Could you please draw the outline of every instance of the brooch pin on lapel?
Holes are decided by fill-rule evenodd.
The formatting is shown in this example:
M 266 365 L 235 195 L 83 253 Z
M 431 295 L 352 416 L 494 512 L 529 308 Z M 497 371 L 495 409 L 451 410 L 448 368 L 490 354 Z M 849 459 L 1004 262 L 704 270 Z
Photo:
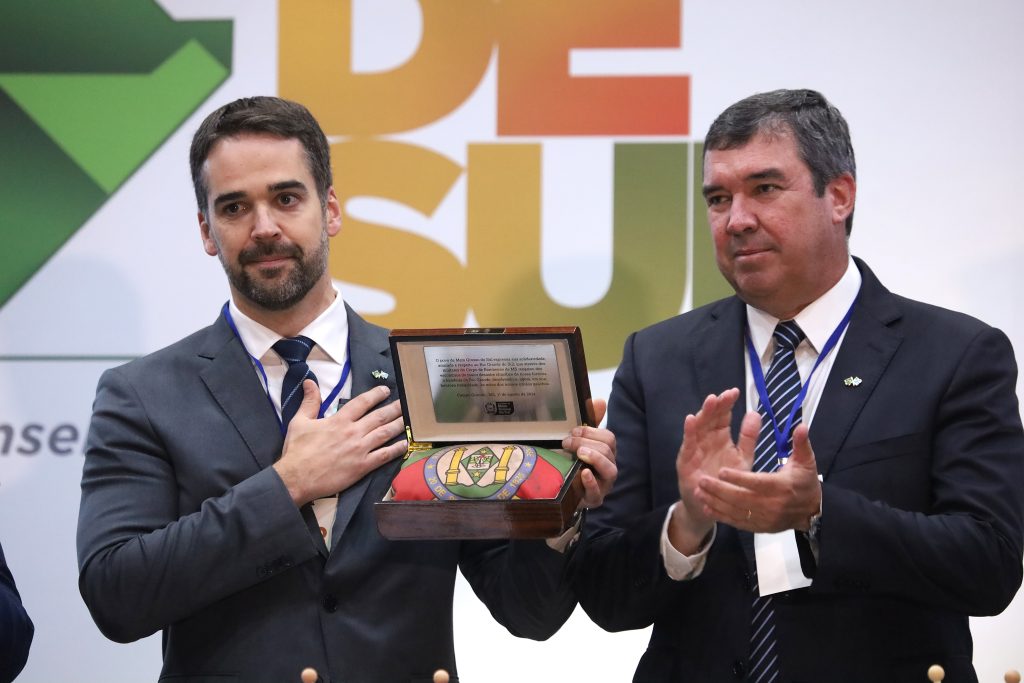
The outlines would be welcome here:
M 389 375 L 385 370 L 377 369 L 370 372 L 373 378 L 379 381 L 384 381 L 388 379 Z
M 844 378 L 843 382 L 845 386 L 850 387 L 856 387 L 860 385 L 863 381 L 860 377 L 854 376 Z

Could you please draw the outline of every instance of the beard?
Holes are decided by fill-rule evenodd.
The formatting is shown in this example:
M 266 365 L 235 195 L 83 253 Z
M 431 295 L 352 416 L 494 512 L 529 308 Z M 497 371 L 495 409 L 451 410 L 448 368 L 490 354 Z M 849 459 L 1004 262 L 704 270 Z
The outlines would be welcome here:
M 219 257 L 230 284 L 243 296 L 263 309 L 277 311 L 288 309 L 301 301 L 327 271 L 329 250 L 328 243 L 329 238 L 325 226 L 316 249 L 307 255 L 300 246 L 293 244 L 258 244 L 239 253 L 236 265 L 227 263 L 222 251 Z M 294 265 L 290 272 L 285 273 L 287 265 L 264 272 L 263 276 L 252 276 L 245 266 L 267 257 L 289 258 L 293 260 Z

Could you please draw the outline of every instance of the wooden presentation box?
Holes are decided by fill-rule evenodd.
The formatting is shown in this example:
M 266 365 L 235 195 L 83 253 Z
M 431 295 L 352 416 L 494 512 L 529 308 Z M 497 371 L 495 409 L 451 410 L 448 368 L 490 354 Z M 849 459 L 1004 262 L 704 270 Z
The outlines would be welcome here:
M 581 333 L 577 327 L 523 327 L 515 328 L 400 329 L 391 331 L 390 344 L 410 447 L 385 499 L 374 504 L 379 531 L 388 539 L 474 539 L 553 538 L 564 532 L 570 525 L 584 490 L 580 478 L 582 463 L 560 445 L 575 426 L 595 424 Z

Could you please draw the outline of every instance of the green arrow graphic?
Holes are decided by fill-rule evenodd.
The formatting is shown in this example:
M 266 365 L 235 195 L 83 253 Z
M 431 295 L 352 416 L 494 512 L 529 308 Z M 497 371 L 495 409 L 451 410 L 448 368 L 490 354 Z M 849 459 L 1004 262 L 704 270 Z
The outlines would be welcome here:
M 0 31 L 0 224 L 6 247 L 0 253 L 0 307 L 8 300 L 213 91 L 231 72 L 231 22 L 175 22 L 151 0 L 106 0 L 101 11 L 74 3 L 57 13 L 42 6 L 46 3 L 20 2 L 5 8 L 5 21 Z
M 0 75 L 0 86 L 105 192 L 112 193 L 149 155 L 210 91 L 229 74 L 197 41 L 190 41 L 149 75 Z

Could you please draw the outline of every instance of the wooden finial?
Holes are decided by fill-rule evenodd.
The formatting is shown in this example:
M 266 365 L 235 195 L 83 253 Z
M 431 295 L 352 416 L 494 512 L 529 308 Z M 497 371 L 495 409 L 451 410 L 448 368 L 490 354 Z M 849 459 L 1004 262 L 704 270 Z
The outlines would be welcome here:
M 1005 673 L 1004 678 L 1005 683 L 1021 683 L 1021 674 L 1016 670 L 1011 669 Z
M 449 683 L 450 678 L 449 673 L 443 669 L 439 669 L 433 673 L 433 683 Z
M 302 683 L 316 683 L 319 678 L 318 673 L 315 669 L 311 667 L 306 667 L 301 673 L 301 679 Z
M 929 680 L 933 683 L 939 683 L 944 680 L 945 673 L 943 667 L 937 664 L 930 666 L 927 673 Z

